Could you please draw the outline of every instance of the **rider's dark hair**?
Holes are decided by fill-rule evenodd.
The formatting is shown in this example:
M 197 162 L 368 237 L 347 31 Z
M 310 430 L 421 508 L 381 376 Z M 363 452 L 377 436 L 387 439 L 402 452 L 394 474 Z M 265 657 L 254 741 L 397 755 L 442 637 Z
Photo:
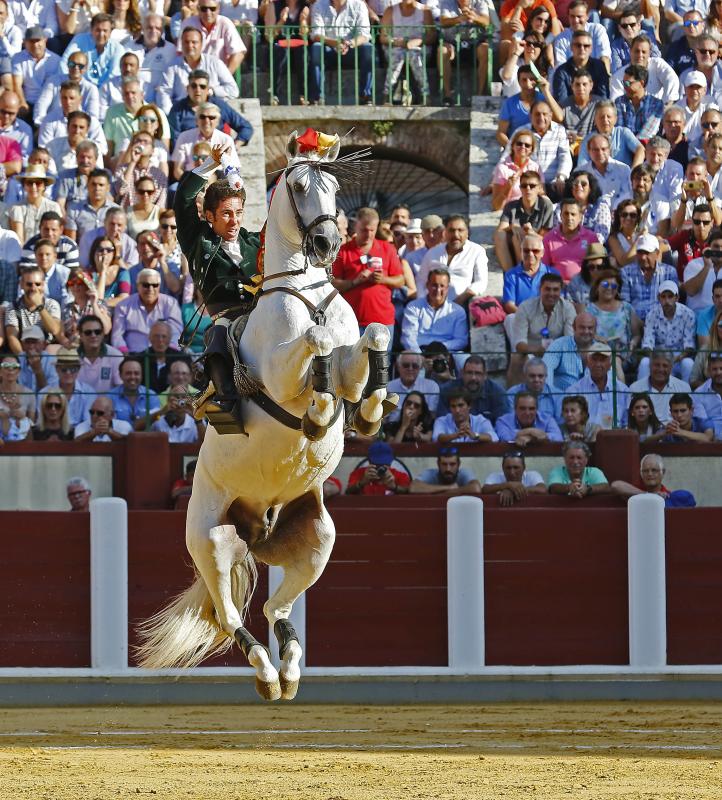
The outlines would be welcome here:
M 245 188 L 238 189 L 234 189 L 226 179 L 215 182 L 209 185 L 205 192 L 203 206 L 204 211 L 208 211 L 215 212 L 221 202 L 227 198 L 240 197 L 244 205 L 246 201 L 246 193 Z

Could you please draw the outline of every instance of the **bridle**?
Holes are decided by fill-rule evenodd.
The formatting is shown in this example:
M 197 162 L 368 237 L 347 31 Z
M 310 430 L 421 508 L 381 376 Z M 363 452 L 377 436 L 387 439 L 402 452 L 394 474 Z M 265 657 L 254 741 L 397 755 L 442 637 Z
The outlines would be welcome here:
M 332 221 L 338 231 L 337 215 L 321 214 L 305 225 L 299 210 L 292 190 L 290 177 L 293 170 L 301 166 L 307 166 L 322 172 L 323 167 L 319 162 L 311 160 L 304 160 L 289 166 L 285 169 L 286 188 L 289 201 L 296 223 L 297 228 L 302 237 L 301 252 L 304 257 L 304 268 L 269 275 L 267 279 L 271 280 L 276 278 L 304 274 L 310 265 L 310 256 L 315 255 L 311 234 L 314 228 L 326 221 Z M 325 263 L 318 264 L 324 267 L 329 278 L 333 259 Z

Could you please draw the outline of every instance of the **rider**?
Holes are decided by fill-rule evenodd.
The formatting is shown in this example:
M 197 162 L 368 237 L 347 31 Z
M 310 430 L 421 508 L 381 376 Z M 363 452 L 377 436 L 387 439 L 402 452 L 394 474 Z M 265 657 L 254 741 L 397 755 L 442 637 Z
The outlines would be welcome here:
M 214 402 L 209 402 L 212 395 L 210 388 L 204 392 L 197 406 L 197 414 L 202 410 L 219 433 L 245 433 L 242 422 L 241 404 L 237 397 L 233 374 L 233 366 L 228 329 L 234 320 L 250 311 L 258 284 L 257 259 L 260 246 L 260 234 L 248 232 L 242 226 L 246 192 L 239 174 L 233 169 L 228 178 L 208 184 L 208 180 L 229 156 L 231 144 L 213 146 L 210 156 L 198 167 L 184 174 L 178 185 L 174 205 L 178 226 L 177 237 L 182 250 L 187 259 L 192 279 L 203 297 L 214 324 L 206 333 L 206 350 L 204 354 L 204 369 L 215 390 Z M 198 216 L 197 196 L 204 188 L 203 219 Z

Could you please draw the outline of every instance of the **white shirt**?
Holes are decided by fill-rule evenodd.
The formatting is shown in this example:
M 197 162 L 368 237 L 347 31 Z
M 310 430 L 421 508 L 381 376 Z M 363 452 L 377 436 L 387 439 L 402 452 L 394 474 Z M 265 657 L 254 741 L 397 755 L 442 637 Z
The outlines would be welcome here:
M 58 55 L 48 50 L 40 60 L 36 61 L 27 50 L 23 50 L 16 55 L 12 57 L 12 75 L 20 78 L 24 94 L 29 104 L 34 104 L 38 99 L 46 81 L 60 72 L 61 60 Z
M 664 59 L 657 57 L 650 57 L 648 67 L 649 77 L 645 92 L 664 101 L 665 105 L 677 102 L 680 92 L 680 86 L 678 77 L 672 68 Z M 624 95 L 623 78 L 629 65 L 625 65 L 612 74 L 610 81 L 610 99 L 614 100 Z
M 522 476 L 522 485 L 527 488 L 531 488 L 540 484 L 544 484 L 544 480 L 541 474 L 533 470 L 525 470 Z M 508 482 L 502 470 L 488 475 L 484 481 L 484 485 L 496 485 Z
M 193 443 L 197 441 L 198 437 L 197 425 L 191 415 L 185 414 L 183 422 L 180 426 L 171 426 L 167 421 L 165 415 L 161 417 L 151 425 L 151 430 L 167 433 L 170 443 Z
M 482 246 L 468 239 L 461 251 L 454 256 L 450 263 L 445 243 L 440 244 L 428 250 L 423 260 L 416 279 L 417 285 L 421 288 L 425 287 L 430 270 L 437 266 L 441 265 L 447 268 L 450 274 L 450 284 L 448 298 L 452 302 L 455 297 L 469 290 L 475 295 L 483 295 L 486 290 L 488 281 L 488 261 L 485 250 Z
M 669 401 L 672 395 L 676 393 L 691 393 L 691 386 L 686 382 L 671 375 L 668 382 L 662 390 L 657 390 L 652 387 L 649 380 L 649 375 L 645 378 L 638 380 L 629 387 L 630 392 L 636 393 L 641 392 L 648 392 L 654 408 L 655 414 L 661 422 L 666 423 L 671 420 L 671 416 L 669 406 Z
M 177 55 L 176 47 L 171 43 L 167 41 L 160 47 L 156 46 L 147 51 L 142 43 L 135 41 L 128 41 L 126 45 L 126 51 L 135 53 L 138 57 L 140 64 L 139 75 L 145 84 L 144 93 L 145 103 L 155 103 L 156 88 L 161 82 L 166 71 L 175 60 Z
M 722 265 L 717 273 L 712 266 L 708 272 L 701 290 L 696 295 L 687 294 L 686 305 L 691 309 L 696 312 L 713 305 L 712 294 L 712 285 L 718 278 L 722 278 Z M 700 273 L 704 267 L 704 257 L 699 257 L 688 262 L 684 270 L 683 279 L 685 283 Z
M 238 85 L 225 64 L 211 53 L 202 53 L 199 63 L 196 68 L 191 68 L 181 54 L 168 68 L 162 82 L 156 89 L 156 103 L 166 114 L 170 112 L 173 102 L 187 97 L 187 88 L 190 72 L 194 69 L 201 69 L 209 74 L 209 82 L 215 96 L 226 99 L 239 97 Z
M 68 137 L 68 124 L 61 107 L 47 114 L 44 122 L 39 126 L 38 141 L 38 146 L 47 147 L 55 139 Z M 97 146 L 101 155 L 107 154 L 108 150 L 105 134 L 97 119 L 91 116 L 88 136 Z
M 126 436 L 131 433 L 133 429 L 130 423 L 123 420 L 112 419 L 112 429 L 121 435 Z M 75 427 L 75 435 L 76 439 L 81 435 L 91 430 L 90 421 L 84 421 Z M 99 442 L 108 442 L 112 441 L 108 434 L 104 434 L 93 437 L 92 441 Z

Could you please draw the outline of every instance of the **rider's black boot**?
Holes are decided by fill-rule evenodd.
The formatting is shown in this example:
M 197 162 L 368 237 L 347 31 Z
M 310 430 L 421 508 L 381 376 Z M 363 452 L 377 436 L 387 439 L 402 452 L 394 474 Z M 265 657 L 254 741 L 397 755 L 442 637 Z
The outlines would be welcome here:
M 231 366 L 226 358 L 219 353 L 211 353 L 206 357 L 205 370 L 215 386 L 215 396 L 207 408 L 206 413 L 209 423 L 220 433 L 246 434 L 243 422 L 241 402 L 237 394 Z

